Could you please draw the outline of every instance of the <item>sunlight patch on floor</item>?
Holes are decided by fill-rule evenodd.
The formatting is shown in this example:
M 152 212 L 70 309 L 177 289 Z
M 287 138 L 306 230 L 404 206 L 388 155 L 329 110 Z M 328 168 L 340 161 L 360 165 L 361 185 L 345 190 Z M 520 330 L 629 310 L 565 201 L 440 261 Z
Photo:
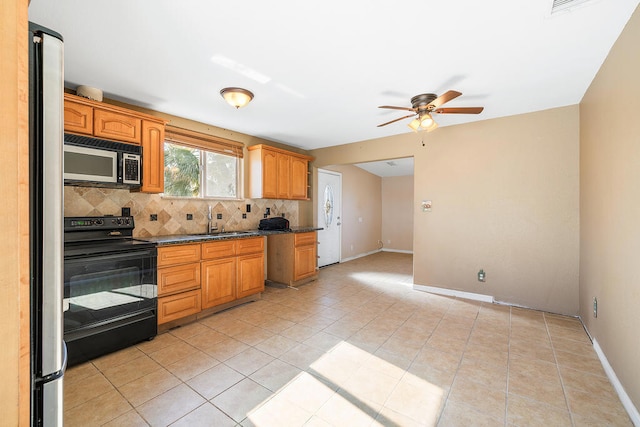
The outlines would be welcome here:
M 310 365 L 310 372 L 302 372 L 271 397 L 248 414 L 250 421 L 257 426 L 290 425 L 301 425 L 309 421 L 316 421 L 320 424 L 357 426 L 362 425 L 396 426 L 409 424 L 436 425 L 444 399 L 444 390 L 398 367 L 349 343 L 342 341 Z

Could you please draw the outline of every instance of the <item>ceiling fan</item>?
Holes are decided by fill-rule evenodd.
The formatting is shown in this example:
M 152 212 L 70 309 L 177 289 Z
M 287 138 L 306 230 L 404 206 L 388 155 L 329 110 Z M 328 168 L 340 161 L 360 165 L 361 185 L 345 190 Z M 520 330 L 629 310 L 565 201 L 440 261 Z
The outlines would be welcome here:
M 408 126 L 415 132 L 419 130 L 424 130 L 430 132 L 438 127 L 431 114 L 478 114 L 483 111 L 483 107 L 466 107 L 440 108 L 440 106 L 462 95 L 460 92 L 450 90 L 439 96 L 433 93 L 429 93 L 417 95 L 411 98 L 412 107 L 384 106 L 379 106 L 379 108 L 402 110 L 410 111 L 413 113 L 376 126 L 381 127 L 411 117 L 416 117 Z

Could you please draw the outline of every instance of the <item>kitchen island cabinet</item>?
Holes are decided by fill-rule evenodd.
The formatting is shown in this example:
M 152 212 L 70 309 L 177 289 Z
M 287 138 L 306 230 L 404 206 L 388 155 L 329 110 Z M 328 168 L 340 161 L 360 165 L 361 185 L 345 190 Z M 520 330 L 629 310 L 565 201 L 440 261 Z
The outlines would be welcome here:
M 288 285 L 289 286 L 295 286 L 309 282 L 317 277 L 317 231 L 297 233 L 284 233 L 272 234 L 267 236 L 267 248 L 268 252 L 267 263 L 267 280 Z

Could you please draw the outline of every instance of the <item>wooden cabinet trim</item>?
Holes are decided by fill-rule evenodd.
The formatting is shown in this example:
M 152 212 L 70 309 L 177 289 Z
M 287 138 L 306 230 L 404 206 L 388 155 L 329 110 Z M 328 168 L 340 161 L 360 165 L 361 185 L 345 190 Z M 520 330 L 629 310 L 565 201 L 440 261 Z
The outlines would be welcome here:
M 291 156 L 300 158 L 309 161 L 313 161 L 314 157 L 290 151 L 272 146 L 261 144 L 255 144 L 257 145 L 248 146 L 247 149 L 249 151 L 265 149 L 274 152 L 278 152 L 283 154 L 287 154 Z

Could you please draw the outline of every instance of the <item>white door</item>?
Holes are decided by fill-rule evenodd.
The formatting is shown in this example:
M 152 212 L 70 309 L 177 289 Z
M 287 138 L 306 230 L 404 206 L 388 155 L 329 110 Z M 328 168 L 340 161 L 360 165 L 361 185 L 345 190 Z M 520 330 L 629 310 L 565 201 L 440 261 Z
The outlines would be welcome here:
M 321 267 L 340 262 L 341 254 L 341 203 L 342 177 L 341 173 L 318 169 L 318 227 L 322 227 L 323 230 L 318 231 L 318 266 Z

